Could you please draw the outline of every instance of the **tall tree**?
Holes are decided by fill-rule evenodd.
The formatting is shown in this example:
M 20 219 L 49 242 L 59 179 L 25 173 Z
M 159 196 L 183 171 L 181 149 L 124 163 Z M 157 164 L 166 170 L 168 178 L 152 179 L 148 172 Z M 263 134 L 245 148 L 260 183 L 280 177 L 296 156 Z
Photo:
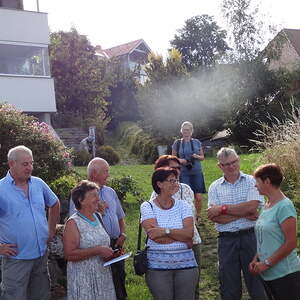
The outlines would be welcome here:
M 55 81 L 55 87 L 58 115 L 64 116 L 59 119 L 62 126 L 66 126 L 75 121 L 79 126 L 80 121 L 95 120 L 91 122 L 100 122 L 104 115 L 103 112 L 106 108 L 105 96 L 109 96 L 108 83 L 105 77 L 105 63 L 98 59 L 95 54 L 95 50 L 86 37 L 78 33 L 74 27 L 68 32 L 62 31 L 51 33 L 50 37 L 51 41 L 50 48 L 51 71 Z
M 109 88 L 110 92 L 110 96 L 106 98 L 108 104 L 106 113 L 110 120 L 108 127 L 112 129 L 116 128 L 120 122 L 125 121 L 136 121 L 140 119 L 137 102 L 137 93 L 139 85 L 140 85 L 135 71 L 125 70 L 123 64 L 117 59 L 113 59 L 107 62 L 108 67 L 107 67 L 109 75 L 111 78 L 111 84 Z
M 223 0 L 222 5 L 222 13 L 227 23 L 230 43 L 233 51 L 231 53 L 231 60 L 238 61 L 250 61 L 256 58 L 264 41 L 264 33 L 265 27 L 259 15 L 259 6 L 254 6 L 251 0 Z
M 212 67 L 218 59 L 220 59 L 229 48 L 225 40 L 226 38 L 226 31 L 220 28 L 211 16 L 207 15 L 198 15 L 186 20 L 183 28 L 179 29 L 173 40 L 170 41 L 172 47 L 178 49 L 181 53 L 183 62 L 189 71 L 196 70 L 200 67 Z

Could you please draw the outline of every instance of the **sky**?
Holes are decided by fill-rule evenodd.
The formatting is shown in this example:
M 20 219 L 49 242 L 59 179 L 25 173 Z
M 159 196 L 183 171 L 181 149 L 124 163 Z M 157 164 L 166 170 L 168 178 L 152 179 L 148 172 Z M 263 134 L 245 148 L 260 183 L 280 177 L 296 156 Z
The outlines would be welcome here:
M 169 41 L 174 38 L 176 31 L 184 26 L 184 21 L 196 15 L 207 14 L 213 16 L 219 26 L 225 27 L 220 8 L 221 0 L 154 0 L 150 1 L 136 0 L 88 0 L 82 1 L 74 0 L 23 0 L 25 10 L 37 10 L 37 1 L 41 12 L 47 12 L 49 25 L 51 31 L 56 31 L 61 30 L 68 31 L 73 25 L 80 34 L 86 35 L 90 41 L 94 46 L 99 45 L 104 49 L 142 38 L 146 42 L 153 52 L 165 55 L 170 47 Z M 299 15 L 300 7 L 300 0 L 260 0 L 260 11 L 264 19 L 269 23 L 277 25 L 280 28 L 293 28 L 300 29 L 300 19 Z M 256 4 L 259 0 L 253 0 Z

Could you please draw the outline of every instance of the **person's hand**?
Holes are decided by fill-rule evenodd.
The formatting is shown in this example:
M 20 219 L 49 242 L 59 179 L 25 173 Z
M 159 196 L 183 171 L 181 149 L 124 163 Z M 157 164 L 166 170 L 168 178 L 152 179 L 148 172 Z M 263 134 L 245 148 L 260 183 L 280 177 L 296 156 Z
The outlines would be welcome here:
M 153 239 L 161 237 L 165 236 L 165 230 L 164 228 L 156 227 L 152 227 L 154 228 L 150 228 L 147 232 L 147 236 L 148 235 L 150 239 L 155 240 Z
M 255 213 L 245 217 L 247 219 L 251 221 L 256 221 L 258 219 L 259 215 L 259 213 L 257 212 Z
M 112 248 L 108 247 L 100 247 L 99 245 L 100 250 L 99 248 L 99 253 L 100 257 L 101 257 L 106 260 L 108 260 L 113 256 L 113 252 L 114 253 Z
M 184 165 L 187 164 L 187 160 L 185 159 L 183 159 L 179 158 L 179 160 L 180 164 Z
M 268 266 L 262 262 L 255 262 L 252 266 L 252 271 L 253 269 L 252 273 L 256 275 L 261 273 L 263 272 L 269 268 L 269 266 Z
M 255 265 L 257 262 L 257 257 L 255 256 L 252 261 L 251 261 L 249 265 L 249 269 L 250 273 L 253 273 L 254 275 L 254 269 Z
M 0 255 L 11 256 L 16 256 L 17 254 L 17 249 L 16 251 L 17 245 L 15 244 L 0 244 Z
M 199 159 L 199 156 L 195 153 L 193 153 L 192 156 L 194 159 Z
M 124 243 L 126 239 L 127 238 L 123 235 L 120 235 L 116 242 L 114 246 L 116 247 L 114 248 L 122 248 Z
M 211 219 L 220 215 L 221 214 L 222 206 L 220 205 L 213 205 L 207 209 L 208 218 Z

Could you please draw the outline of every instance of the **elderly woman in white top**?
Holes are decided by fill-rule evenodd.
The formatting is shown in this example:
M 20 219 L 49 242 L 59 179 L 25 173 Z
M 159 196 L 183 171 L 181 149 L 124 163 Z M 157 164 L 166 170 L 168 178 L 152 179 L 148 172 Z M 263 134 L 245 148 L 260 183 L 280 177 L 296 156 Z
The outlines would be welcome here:
M 200 294 L 200 249 L 201 239 L 196 226 L 196 211 L 194 203 L 194 194 L 192 190 L 188 185 L 183 183 L 179 183 L 179 189 L 172 197 L 173 199 L 178 200 L 183 200 L 187 202 L 191 206 L 193 214 L 194 220 L 194 229 L 193 244 L 192 248 L 197 264 L 198 264 L 199 276 L 197 283 L 195 294 L 195 299 L 199 300 Z M 179 159 L 175 156 L 171 155 L 162 155 L 157 159 L 153 168 L 157 169 L 161 167 L 169 167 L 175 169 L 180 175 L 180 170 L 181 168 Z M 153 191 L 150 198 L 150 201 L 155 199 L 157 196 L 157 192 Z
M 148 269 L 146 273 L 146 282 L 155 300 L 195 300 L 195 291 L 198 278 L 198 270 L 193 251 L 191 250 L 193 233 L 193 219 L 191 207 L 184 201 L 173 200 L 172 196 L 178 191 L 178 174 L 175 169 L 167 168 L 159 168 L 153 172 L 152 183 L 153 188 L 158 195 L 155 199 L 148 202 L 144 202 L 141 206 L 141 223 L 149 237 L 148 244 L 149 248 L 147 252 L 148 264 Z

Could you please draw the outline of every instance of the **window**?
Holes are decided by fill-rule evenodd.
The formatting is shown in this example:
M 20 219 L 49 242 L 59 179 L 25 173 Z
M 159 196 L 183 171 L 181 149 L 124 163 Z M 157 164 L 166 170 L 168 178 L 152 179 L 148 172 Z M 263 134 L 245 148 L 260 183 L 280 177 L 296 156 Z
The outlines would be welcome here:
M 0 44 L 0 74 L 18 75 L 39 76 L 50 76 L 50 69 L 49 64 L 48 49 L 47 47 L 29 46 L 18 45 Z

